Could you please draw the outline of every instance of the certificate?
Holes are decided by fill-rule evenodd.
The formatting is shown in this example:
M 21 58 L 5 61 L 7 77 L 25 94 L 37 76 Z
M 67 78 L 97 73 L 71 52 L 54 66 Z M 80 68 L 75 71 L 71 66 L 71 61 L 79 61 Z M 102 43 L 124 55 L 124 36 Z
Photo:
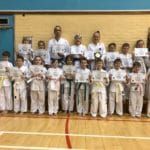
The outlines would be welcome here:
M 41 65 L 33 65 L 30 67 L 30 71 L 35 75 L 41 74 L 41 75 L 45 73 L 43 69 L 43 66 Z
M 114 52 L 107 52 L 106 55 L 106 59 L 110 62 L 112 62 L 118 57 L 118 53 Z
M 131 83 L 144 83 L 145 78 L 145 74 L 139 73 L 135 74 L 137 73 L 133 73 L 131 76 Z
M 75 66 L 71 65 L 64 65 L 63 68 L 64 72 L 68 74 L 74 74 L 75 72 Z
M 126 81 L 126 73 L 120 72 L 115 72 L 117 73 L 113 73 L 112 77 L 112 81 Z
M 96 70 L 92 72 L 92 81 L 103 81 L 106 77 L 106 73 L 104 72 L 98 71 L 100 70 Z
M 23 74 L 21 70 L 17 68 L 13 68 L 11 69 L 10 70 L 10 75 L 16 78 L 18 78 L 22 76 Z
M 80 82 L 85 83 L 89 82 L 89 74 L 85 73 L 81 74 L 83 73 L 76 73 L 75 76 L 75 82 Z
M 83 55 L 83 50 L 81 48 L 72 46 L 71 49 L 71 54 L 76 55 Z
M 85 54 L 85 57 L 89 60 L 94 60 L 95 59 L 94 54 L 94 52 L 89 50 L 86 50 L 84 56 Z
M 47 58 L 48 51 L 44 49 L 39 49 L 34 51 L 34 56 L 39 56 L 42 57 L 45 61 L 46 56 Z
M 0 76 L 5 76 L 7 71 L 10 71 L 8 69 L 8 65 L 7 61 L 0 61 Z
M 134 51 L 135 56 L 138 57 L 148 57 L 149 56 L 148 52 L 148 48 L 135 48 Z
M 57 80 L 58 79 L 60 78 L 61 74 L 60 69 L 56 68 L 57 69 L 53 68 L 49 68 L 51 69 L 49 71 L 48 69 L 47 76 L 51 76 L 52 78 Z
M 65 45 L 53 45 L 51 51 L 53 53 L 64 53 L 65 51 Z
M 31 49 L 31 44 L 18 44 L 18 47 L 20 51 L 30 51 Z

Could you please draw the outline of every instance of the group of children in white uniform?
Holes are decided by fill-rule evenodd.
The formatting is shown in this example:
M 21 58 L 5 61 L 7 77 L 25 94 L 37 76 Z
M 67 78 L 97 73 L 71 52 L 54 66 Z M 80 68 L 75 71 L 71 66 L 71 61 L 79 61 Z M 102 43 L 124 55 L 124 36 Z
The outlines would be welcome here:
M 54 30 L 55 38 L 49 41 L 48 48 L 49 46 L 49 56 L 43 57 L 33 53 L 33 60 L 32 64 L 24 65 L 24 61 L 28 62 L 30 61 L 27 57 L 23 57 L 19 54 L 16 58 L 16 65 L 15 67 L 8 61 L 9 57 L 9 52 L 3 52 L 3 61 L 0 61 L 1 72 L 0 79 L 0 111 L 6 113 L 12 109 L 16 113 L 20 112 L 23 113 L 28 111 L 28 95 L 30 95 L 30 112 L 42 114 L 46 112 L 44 107 L 48 105 L 48 115 L 56 115 L 60 109 L 66 112 L 73 112 L 75 109 L 79 115 L 85 115 L 89 113 L 94 117 L 96 117 L 98 113 L 101 117 L 105 117 L 109 114 L 112 115 L 115 111 L 119 116 L 123 116 L 123 99 L 129 99 L 129 112 L 132 117 L 141 117 L 143 105 L 143 98 L 145 90 L 149 91 L 150 79 L 149 81 L 150 70 L 146 74 L 145 58 L 136 58 L 132 59 L 132 55 L 128 53 L 129 47 L 129 43 L 124 43 L 122 47 L 122 52 L 120 55 L 116 50 L 116 44 L 114 43 L 109 44 L 107 53 L 103 44 L 99 42 L 100 35 L 99 31 L 94 32 L 92 42 L 87 48 L 81 44 L 81 35 L 75 35 L 75 45 L 71 46 L 71 49 L 69 53 L 69 46 L 67 42 L 63 45 L 63 39 L 61 39 L 62 42 L 59 41 L 61 28 L 57 25 Z M 150 101 L 148 98 L 147 116 L 150 117 Z M 38 43 L 39 49 L 45 49 L 45 45 L 41 47 L 45 42 L 41 41 Z M 44 64 L 45 57 L 49 62 Z M 1 73 L 4 68 L 4 74 Z M 145 88 L 145 83 L 147 83 L 146 89 Z M 57 52 L 61 49 L 60 53 Z M 45 101 L 46 97 L 48 101 Z M 59 107 L 61 103 L 61 109 Z

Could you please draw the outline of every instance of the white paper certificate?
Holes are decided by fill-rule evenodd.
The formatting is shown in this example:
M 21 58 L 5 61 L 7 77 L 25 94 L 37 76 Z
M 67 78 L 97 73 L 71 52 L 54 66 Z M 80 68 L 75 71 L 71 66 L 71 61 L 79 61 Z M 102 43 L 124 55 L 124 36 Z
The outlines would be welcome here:
M 7 61 L 0 61 L 0 76 L 5 76 L 6 74 L 7 69 L 6 69 L 8 66 Z
M 116 52 L 107 52 L 106 54 L 106 58 L 109 62 L 113 62 L 118 56 L 118 53 Z
M 116 72 L 114 73 L 113 73 L 112 77 L 112 81 L 126 81 L 126 73 L 120 72 Z
M 19 50 L 23 51 L 27 51 L 31 50 L 31 44 L 18 44 L 18 46 Z
M 83 50 L 81 48 L 72 46 L 71 49 L 71 54 L 77 55 L 81 55 L 79 54 L 83 55 Z
M 65 45 L 53 45 L 51 51 L 53 53 L 64 53 L 65 51 Z
M 69 65 L 64 65 L 63 68 L 64 72 L 68 74 L 74 74 L 75 72 L 75 66 Z
M 85 83 L 89 82 L 89 74 L 87 73 L 82 73 L 84 74 L 80 73 L 76 73 L 75 76 L 75 82 L 80 82 Z
M 41 65 L 32 65 L 30 68 L 31 72 L 35 75 L 42 74 L 40 75 L 44 74 L 43 66 Z
M 131 83 L 144 83 L 145 78 L 145 74 L 139 73 L 133 73 L 131 76 Z
M 48 51 L 44 49 L 39 49 L 34 51 L 34 56 L 41 56 L 45 61 L 46 56 L 47 58 L 48 52 Z
M 106 73 L 104 72 L 98 71 L 100 70 L 96 70 L 92 72 L 92 81 L 103 81 L 104 79 L 105 77 L 106 79 Z
M 10 75 L 16 78 L 18 78 L 22 76 L 23 74 L 21 70 L 17 68 L 13 68 L 11 69 L 10 70 Z
M 135 48 L 134 51 L 135 56 L 138 57 L 148 57 L 149 56 L 148 53 L 148 48 Z

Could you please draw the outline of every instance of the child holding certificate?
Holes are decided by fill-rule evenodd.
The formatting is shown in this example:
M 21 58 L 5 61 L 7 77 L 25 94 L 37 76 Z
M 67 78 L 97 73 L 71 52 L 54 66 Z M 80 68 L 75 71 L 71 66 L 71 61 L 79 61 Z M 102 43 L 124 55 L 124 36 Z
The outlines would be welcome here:
M 103 67 L 103 61 L 99 59 L 99 60 L 96 61 L 96 70 L 93 70 L 91 74 L 92 87 L 91 96 L 91 115 L 94 117 L 98 116 L 97 115 L 98 109 L 99 111 L 99 115 L 104 118 L 107 116 L 107 98 L 106 89 L 106 85 L 108 85 L 109 81 L 108 75 L 106 71 L 102 69 Z
M 12 63 L 9 62 L 10 54 L 8 51 L 4 51 L 2 54 L 2 61 L 0 61 L 0 111 L 4 112 L 2 113 L 6 113 L 11 110 L 12 110 L 12 90 L 11 83 L 9 77 L 10 73 L 10 69 L 13 67 Z
M 129 76 L 130 82 L 130 90 L 129 107 L 129 111 L 132 117 L 141 117 L 141 114 L 143 106 L 143 102 L 144 90 L 143 85 L 145 82 L 146 77 L 145 74 L 141 73 L 140 70 L 141 65 L 140 62 L 134 62 L 133 65 L 132 74 L 131 72 Z
M 45 67 L 43 65 L 43 61 L 41 57 L 40 56 L 36 56 L 33 61 L 34 63 L 34 65 L 31 65 L 29 69 L 31 78 L 29 82 L 31 82 L 30 94 L 31 96 L 31 111 L 33 114 L 37 112 L 37 110 L 39 114 L 43 114 L 45 111 L 45 83 L 44 79 L 45 81 L 45 76 L 47 71 Z
M 62 110 L 66 112 L 69 111 L 67 112 L 72 112 L 74 107 L 74 97 L 75 85 L 74 81 L 75 73 L 75 66 L 73 64 L 73 57 L 70 55 L 69 54 L 66 58 L 66 65 L 63 66 L 63 70 L 65 78 L 63 86 L 63 90 L 61 91 L 64 91 L 60 94 L 62 94 Z
M 49 68 L 50 66 L 50 55 L 48 50 L 46 50 L 45 46 L 45 42 L 41 40 L 39 41 L 38 42 L 38 49 L 33 52 L 33 59 L 35 56 L 39 56 L 42 57 L 43 61 L 44 59 L 44 64 L 46 68 Z
M 133 64 L 133 61 L 132 54 L 129 53 L 130 46 L 129 43 L 123 43 L 120 54 L 119 55 L 120 60 L 121 58 L 122 64 L 122 68 L 126 70 L 128 72 L 130 72 Z
M 60 89 L 61 81 L 63 78 L 63 71 L 62 69 L 58 67 L 59 63 L 57 59 L 55 61 L 53 58 L 52 63 L 52 68 L 49 68 L 47 72 L 48 88 L 48 111 L 49 115 L 56 115 L 58 113 L 59 105 Z
M 74 60 L 74 64 L 77 70 L 78 69 L 80 68 L 80 59 L 84 56 L 85 52 L 86 50 L 87 52 L 87 50 L 86 46 L 82 44 L 82 36 L 78 34 L 74 36 L 74 45 L 71 46 L 71 55 L 73 56 Z
M 126 71 L 121 69 L 121 61 L 118 57 L 114 62 L 114 68 L 109 71 L 110 82 L 109 97 L 109 113 L 112 115 L 116 109 L 116 113 L 120 116 L 124 115 L 123 114 L 123 94 L 124 88 L 123 83 L 126 82 Z
M 16 68 L 15 66 L 12 70 L 12 80 L 14 80 L 13 88 L 14 102 L 14 112 L 16 113 L 21 112 L 21 114 L 24 114 L 22 113 L 27 112 L 27 92 L 25 80 L 28 74 L 28 69 L 27 67 L 23 65 L 24 61 L 24 58 L 21 56 L 17 56 L 16 61 Z
M 119 57 L 119 54 L 116 50 L 117 46 L 116 43 L 110 43 L 108 46 L 108 51 L 106 52 L 105 59 L 105 67 L 107 71 L 108 71 L 113 68 L 113 63 L 115 59 Z
M 87 67 L 87 62 L 86 58 L 84 58 L 80 60 L 80 64 L 81 68 L 77 70 L 76 74 L 75 74 L 76 90 L 76 103 L 77 113 L 78 111 L 79 115 L 81 115 L 85 116 L 88 112 L 89 106 L 89 89 L 90 75 L 91 75 L 90 71 Z
M 24 65 L 29 68 L 33 59 L 33 52 L 31 43 L 31 39 L 30 41 L 28 37 L 23 37 L 22 43 L 18 45 L 19 51 L 18 50 L 17 55 L 20 55 L 24 57 Z

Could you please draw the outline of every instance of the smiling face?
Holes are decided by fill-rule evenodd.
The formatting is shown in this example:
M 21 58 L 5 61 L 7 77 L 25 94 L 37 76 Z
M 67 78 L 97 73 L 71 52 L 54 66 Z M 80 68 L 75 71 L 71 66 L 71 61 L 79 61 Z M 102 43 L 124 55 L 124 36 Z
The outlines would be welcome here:
M 59 60 L 53 60 L 52 63 L 53 68 L 57 68 L 59 64 L 58 61 Z
M 70 57 L 68 57 L 66 61 L 66 64 L 69 65 L 73 65 L 73 59 Z
M 42 65 L 43 63 L 43 61 L 41 57 L 37 56 L 38 57 L 35 57 L 34 61 L 35 65 Z
M 121 68 L 121 63 L 122 65 L 121 61 L 115 61 L 114 64 L 114 68 L 117 70 Z
M 38 44 L 38 48 L 41 49 L 45 49 L 45 42 L 43 41 L 39 41 Z
M 82 60 L 81 61 L 81 68 L 84 69 L 86 68 L 88 64 L 87 65 L 87 61 L 88 60 L 84 59 Z
M 97 61 L 96 64 L 96 69 L 98 70 L 102 69 L 103 65 L 103 61 Z
M 99 43 L 100 39 L 100 33 L 99 32 L 95 32 L 94 34 L 93 32 L 92 42 L 95 44 Z
M 24 62 L 22 58 L 17 58 L 16 61 L 16 66 L 20 68 L 23 64 Z

